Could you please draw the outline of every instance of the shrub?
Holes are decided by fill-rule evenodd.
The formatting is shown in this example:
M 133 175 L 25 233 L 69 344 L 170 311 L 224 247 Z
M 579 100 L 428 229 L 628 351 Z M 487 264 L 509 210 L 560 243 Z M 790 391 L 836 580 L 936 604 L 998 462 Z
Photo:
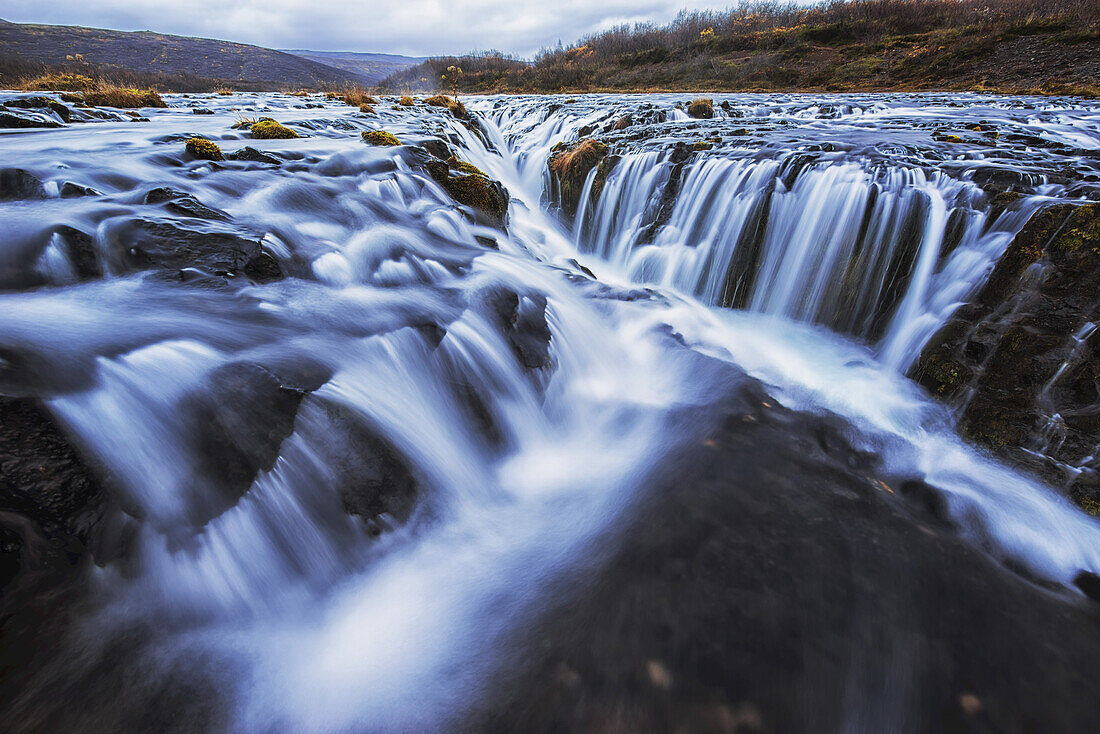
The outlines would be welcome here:
M 713 117 L 714 113 L 712 100 L 708 98 L 697 98 L 690 103 L 688 107 L 687 112 L 690 116 L 699 119 L 709 119 Z
M 342 98 L 345 103 L 350 106 L 360 106 L 364 104 L 371 105 L 377 104 L 377 99 L 369 94 L 360 87 L 351 87 L 344 92 Z
M 410 96 L 401 96 L 397 103 L 397 104 L 403 106 L 413 106 L 415 103 L 414 99 Z
M 186 152 L 195 158 L 200 160 L 221 161 L 225 159 L 222 151 L 216 143 L 208 139 L 197 137 L 192 137 L 186 141 L 185 146 Z
M 143 90 L 105 85 L 101 85 L 84 93 L 84 99 L 86 103 L 95 106 L 105 106 L 119 108 L 138 108 L 151 107 L 164 108 L 168 106 L 156 91 L 149 89 Z
M 363 131 L 362 136 L 363 140 L 372 145 L 379 146 L 398 146 L 402 144 L 397 137 L 388 132 L 380 130 Z
M 359 105 L 359 112 L 366 114 L 374 114 L 374 108 L 369 104 L 364 103 L 364 104 Z
M 300 137 L 295 131 L 271 119 L 261 119 L 251 126 L 251 133 L 253 138 L 262 139 L 287 139 Z

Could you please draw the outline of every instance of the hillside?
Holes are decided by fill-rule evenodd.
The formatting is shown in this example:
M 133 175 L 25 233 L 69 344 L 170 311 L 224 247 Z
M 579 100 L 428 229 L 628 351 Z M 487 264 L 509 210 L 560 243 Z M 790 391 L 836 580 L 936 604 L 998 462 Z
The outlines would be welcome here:
M 992 90 L 1095 94 L 1100 86 L 1100 3 L 1091 0 L 889 0 L 836 0 L 808 8 L 774 3 L 749 4 L 726 12 L 681 13 L 672 24 L 623 26 L 585 37 L 573 45 L 543 52 L 531 63 L 493 53 L 457 58 L 436 58 L 388 77 L 380 86 L 395 91 L 438 89 L 440 74 L 453 63 L 465 70 L 459 88 L 469 92 L 645 91 L 650 90 L 795 91 Z
M 393 54 L 348 52 L 335 52 L 294 49 L 285 49 L 284 52 L 349 72 L 360 77 L 364 83 L 374 84 L 390 75 L 426 61 L 426 57 L 411 57 Z
M 293 54 L 250 45 L 217 40 L 169 35 L 146 31 L 129 32 L 70 26 L 22 24 L 0 21 L 0 49 L 4 55 L 45 64 L 55 65 L 82 61 L 100 67 L 113 67 L 146 74 L 180 75 L 266 85 L 270 88 L 289 86 L 339 86 L 364 83 L 360 75 Z

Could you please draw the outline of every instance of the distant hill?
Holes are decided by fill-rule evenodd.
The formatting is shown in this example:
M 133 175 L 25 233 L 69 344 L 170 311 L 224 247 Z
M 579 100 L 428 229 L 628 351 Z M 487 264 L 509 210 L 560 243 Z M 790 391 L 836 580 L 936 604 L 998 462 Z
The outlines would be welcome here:
M 365 84 L 373 84 L 390 75 L 424 62 L 427 57 L 412 57 L 392 54 L 372 53 L 315 51 L 296 49 L 285 49 L 284 52 L 340 69 L 359 75 Z
M 72 63 L 79 54 L 83 61 L 101 68 L 111 66 L 136 72 L 191 76 L 246 83 L 252 87 L 265 84 L 271 88 L 291 86 L 318 87 L 368 83 L 363 75 L 294 54 L 251 45 L 211 39 L 178 36 L 145 31 L 128 32 L 72 26 L 60 26 L 12 23 L 0 20 L 0 54 L 51 65 Z

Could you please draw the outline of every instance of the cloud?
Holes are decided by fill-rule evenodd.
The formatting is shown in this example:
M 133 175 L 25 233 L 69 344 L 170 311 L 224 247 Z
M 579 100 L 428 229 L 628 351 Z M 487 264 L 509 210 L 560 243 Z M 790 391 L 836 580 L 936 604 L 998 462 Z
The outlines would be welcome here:
M 59 0 L 6 0 L 2 15 L 9 21 L 89 26 L 125 30 L 148 30 L 183 35 L 209 37 L 279 48 L 386 52 L 416 55 L 456 54 L 474 50 L 496 49 L 526 57 L 561 40 L 568 43 L 586 34 L 626 22 L 667 22 L 684 6 L 695 9 L 715 6 L 711 3 L 676 0 L 554 0 L 386 0 L 205 0 L 201 2 L 183 0 Z

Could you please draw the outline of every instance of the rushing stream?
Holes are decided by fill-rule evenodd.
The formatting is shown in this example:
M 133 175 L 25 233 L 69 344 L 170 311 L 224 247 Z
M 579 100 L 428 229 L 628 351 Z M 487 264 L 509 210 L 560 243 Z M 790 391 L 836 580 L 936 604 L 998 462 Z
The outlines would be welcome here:
M 332 101 L 304 110 L 295 96 L 237 94 L 230 98 L 168 96 L 169 109 L 143 111 L 149 121 L 106 121 L 0 135 L 3 167 L 28 171 L 44 184 L 42 197 L 0 202 L 0 393 L 37 396 L 109 474 L 127 550 L 105 553 L 90 570 L 87 612 L 61 646 L 66 662 L 40 671 L 12 704 L 30 732 L 64 719 L 50 687 L 98 675 L 114 641 L 147 629 L 126 663 L 149 681 L 198 670 L 222 696 L 210 728 L 246 731 L 428 731 L 454 722 L 497 666 L 496 647 L 546 602 L 541 591 L 589 559 L 667 460 L 707 431 L 723 363 L 765 385 L 771 397 L 792 410 L 841 416 L 857 449 L 876 454 L 893 474 L 920 476 L 943 492 L 962 535 L 985 551 L 1063 587 L 1081 570 L 1100 572 L 1100 525 L 1042 484 L 982 454 L 956 437 L 950 413 L 903 376 L 927 339 L 978 286 L 1024 222 L 1044 201 L 1082 199 L 1100 141 L 1100 107 L 1062 101 L 867 95 L 840 102 L 800 97 L 730 96 L 711 122 L 687 119 L 679 96 L 467 99 L 478 124 L 466 126 L 441 108 L 380 103 L 374 116 Z M 554 145 L 631 113 L 653 116 L 644 136 L 621 134 L 621 157 L 596 199 L 591 174 L 575 219 L 564 222 L 552 205 L 546 161 Z M 133 265 L 131 245 L 167 225 L 190 235 L 254 242 L 289 278 L 236 280 L 181 263 L 172 276 Z M 359 132 L 381 127 L 412 145 L 435 138 L 503 184 L 511 196 L 506 232 L 472 221 L 420 167 L 411 147 L 365 146 Z M 930 142 L 929 133 L 947 124 L 988 126 L 1048 143 L 1057 155 L 1023 143 L 1011 158 L 990 147 Z M 183 157 L 183 140 L 208 136 L 230 153 L 247 145 L 277 154 L 276 160 L 212 163 Z M 304 137 L 260 142 L 229 126 L 240 116 L 271 115 Z M 996 209 L 982 182 L 1009 176 L 1029 194 Z M 391 503 L 357 496 L 363 477 L 406 494 Z M 671 142 L 714 135 L 721 141 L 675 160 Z M 163 187 L 195 198 L 189 211 L 148 194 Z M 255 475 L 235 476 L 234 463 L 252 466 Z

